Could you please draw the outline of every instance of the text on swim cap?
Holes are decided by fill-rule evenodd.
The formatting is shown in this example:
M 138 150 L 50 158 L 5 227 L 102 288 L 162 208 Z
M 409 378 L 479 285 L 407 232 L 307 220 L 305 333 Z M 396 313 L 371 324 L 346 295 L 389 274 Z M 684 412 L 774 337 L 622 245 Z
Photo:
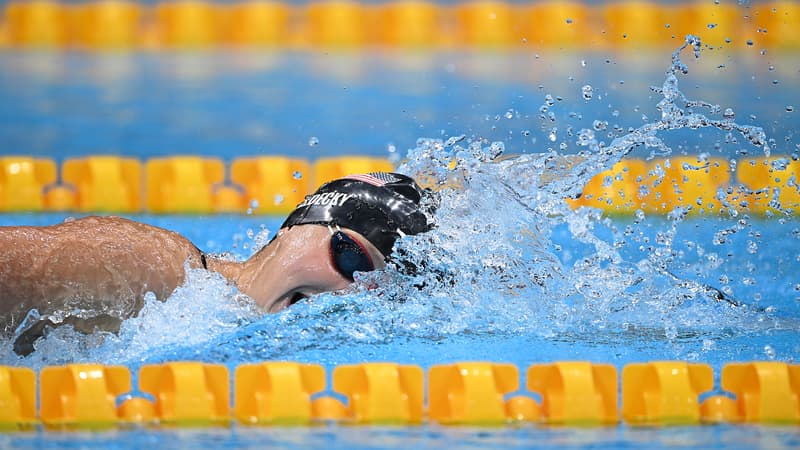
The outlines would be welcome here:
M 333 191 L 325 193 L 306 196 L 303 202 L 296 206 L 299 207 L 297 208 L 306 206 L 323 205 L 341 206 L 353 195 Z

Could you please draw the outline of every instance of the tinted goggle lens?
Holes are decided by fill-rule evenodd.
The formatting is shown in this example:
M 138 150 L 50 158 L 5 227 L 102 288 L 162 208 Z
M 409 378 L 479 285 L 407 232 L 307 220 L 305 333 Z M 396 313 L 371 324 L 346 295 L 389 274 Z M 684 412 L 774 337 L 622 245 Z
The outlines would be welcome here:
M 346 234 L 340 231 L 335 231 L 331 237 L 331 254 L 334 266 L 339 273 L 347 279 L 352 281 L 354 272 L 365 272 L 374 270 L 374 266 L 370 257 L 366 250 L 356 241 Z

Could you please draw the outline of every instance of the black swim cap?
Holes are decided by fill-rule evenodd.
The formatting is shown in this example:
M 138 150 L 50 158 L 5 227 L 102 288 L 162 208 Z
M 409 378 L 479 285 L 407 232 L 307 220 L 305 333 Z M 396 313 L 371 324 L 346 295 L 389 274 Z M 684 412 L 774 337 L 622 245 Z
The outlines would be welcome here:
M 348 228 L 361 234 L 367 239 L 386 257 L 390 254 L 397 238 L 403 235 L 412 235 L 427 231 L 432 227 L 419 205 L 425 193 L 411 177 L 395 173 L 375 172 L 364 174 L 352 175 L 326 183 L 314 193 L 306 197 L 287 218 L 280 228 L 285 228 L 303 224 L 320 224 Z

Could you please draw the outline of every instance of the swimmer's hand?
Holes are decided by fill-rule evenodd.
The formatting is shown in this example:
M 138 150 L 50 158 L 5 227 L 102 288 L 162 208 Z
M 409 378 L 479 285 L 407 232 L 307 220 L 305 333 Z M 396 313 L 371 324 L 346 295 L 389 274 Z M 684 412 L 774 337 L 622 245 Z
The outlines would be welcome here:
M 36 321 L 31 325 L 21 331 L 14 341 L 13 346 L 13 352 L 20 356 L 27 356 L 35 350 L 35 344 L 40 338 L 45 338 L 50 330 L 63 325 L 71 325 L 75 331 L 88 334 L 101 330 L 110 331 L 114 333 L 118 333 L 122 322 L 120 318 L 105 314 L 100 314 L 94 317 L 83 318 L 68 316 L 61 322 L 56 323 L 46 317 Z
M 724 302 L 736 307 L 743 307 L 747 305 L 735 299 L 729 295 L 714 287 L 703 283 L 695 282 L 689 282 L 680 278 L 668 270 L 664 269 L 662 272 L 676 282 L 683 286 L 688 286 L 690 283 L 700 288 L 714 300 L 720 302 Z

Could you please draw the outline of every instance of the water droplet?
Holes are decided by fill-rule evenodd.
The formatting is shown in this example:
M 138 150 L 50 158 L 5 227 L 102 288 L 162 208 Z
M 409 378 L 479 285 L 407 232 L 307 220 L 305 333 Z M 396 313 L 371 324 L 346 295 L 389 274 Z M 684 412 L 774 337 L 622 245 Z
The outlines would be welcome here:
M 588 146 L 595 142 L 595 135 L 594 131 L 586 129 L 582 129 L 578 134 L 578 145 L 583 146 Z
M 282 204 L 284 200 L 284 196 L 280 194 L 276 194 L 274 197 L 274 205 L 280 205 Z
M 587 101 L 591 99 L 593 95 L 593 89 L 591 85 L 584 85 L 581 89 L 582 95 L 585 101 L 586 99 Z
M 774 71 L 775 69 L 776 68 L 772 65 L 771 64 L 768 68 L 769 71 Z
M 725 42 L 727 43 L 731 43 L 731 38 L 725 38 Z
M 302 179 L 302 173 L 299 171 L 294 171 L 292 175 L 294 179 L 298 180 Z
M 506 119 L 512 119 L 514 116 L 514 111 L 512 110 L 508 110 L 504 115 Z
M 772 84 L 774 85 L 778 85 L 779 84 L 779 80 L 775 79 L 776 80 L 772 80 Z
M 597 131 L 601 131 L 606 129 L 608 124 L 606 121 L 596 120 L 593 123 L 593 128 Z
M 792 112 L 794 111 L 794 107 L 791 105 L 787 105 L 786 108 L 785 108 L 787 112 Z
M 308 145 L 311 147 L 313 147 L 319 144 L 319 140 L 317 137 L 313 136 L 309 138 Z
M 723 117 L 726 119 L 731 120 L 735 119 L 735 113 L 732 108 L 726 108 L 723 113 Z
M 503 142 L 492 142 L 488 148 L 484 149 L 484 153 L 489 160 L 493 160 L 501 156 L 504 152 L 504 146 Z
M 673 324 L 667 324 L 664 330 L 666 339 L 672 340 L 676 339 L 678 335 L 677 327 Z
M 713 23 L 709 23 L 708 25 L 707 23 L 707 28 L 709 29 L 713 29 L 717 27 L 717 24 Z
M 771 360 L 775 359 L 776 353 L 774 349 L 771 345 L 765 345 L 764 348 L 764 353 L 767 357 L 767 358 Z
M 747 252 L 750 254 L 756 254 L 758 251 L 758 246 L 755 242 L 751 241 L 748 241 L 747 246 Z
M 748 39 L 746 42 L 747 45 L 750 46 L 754 45 L 754 42 L 753 41 Z
M 573 23 L 573 19 L 571 18 L 567 18 L 566 21 L 567 24 L 571 24 Z
M 666 23 L 665 26 L 666 29 L 669 29 L 671 27 L 670 23 Z
M 548 139 L 552 142 L 555 142 L 557 139 L 557 128 L 552 128 L 549 133 L 548 135 Z
M 250 203 L 250 208 L 255 209 L 256 209 L 259 207 L 259 203 L 257 199 L 252 199 Z
M 661 144 L 661 140 L 658 137 L 651 135 L 646 137 L 643 141 L 644 145 L 648 147 L 657 147 Z

